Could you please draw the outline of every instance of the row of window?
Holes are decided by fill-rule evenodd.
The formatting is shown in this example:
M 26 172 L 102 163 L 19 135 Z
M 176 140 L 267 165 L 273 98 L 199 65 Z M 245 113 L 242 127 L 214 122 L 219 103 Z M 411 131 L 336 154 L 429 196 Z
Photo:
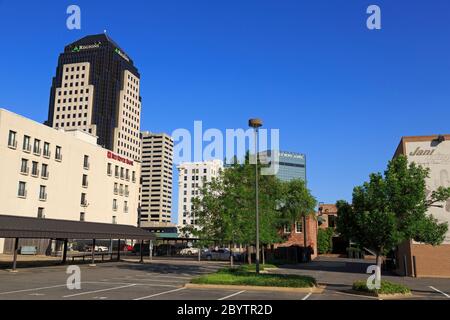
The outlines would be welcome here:
M 43 142 L 43 144 L 41 140 L 35 138 L 33 141 L 33 144 L 31 144 L 31 137 L 27 135 L 23 135 L 22 151 L 29 153 L 33 152 L 33 154 L 40 156 L 42 154 L 46 158 L 51 158 L 51 153 L 50 149 L 51 147 L 49 142 Z M 15 149 L 17 148 L 17 132 L 10 130 L 8 138 L 8 147 Z M 62 159 L 61 147 L 56 145 L 55 150 L 55 160 L 61 161 Z M 40 145 L 44 145 L 42 150 Z
M 65 67 L 65 72 L 70 72 L 68 71 L 74 72 L 75 70 L 78 71 L 83 70 L 83 72 L 86 68 L 86 66 L 82 65 L 84 66 L 80 66 L 74 67 L 75 66 L 69 67 Z
M 89 101 L 89 97 L 87 96 L 85 97 L 79 97 L 79 100 L 77 97 L 71 98 L 58 99 L 57 102 L 59 104 L 63 103 L 63 104 L 75 102 L 87 102 Z M 57 110 L 59 111 L 59 107 Z M 87 88 L 86 90 L 88 90 Z M 64 109 L 63 110 L 64 112 Z
M 301 221 L 296 221 L 295 224 L 295 233 L 302 233 L 303 231 L 303 225 Z M 284 228 L 284 233 L 290 234 L 292 232 L 292 228 L 291 225 L 285 225 Z
M 19 181 L 18 192 L 18 197 L 23 198 L 27 198 L 27 183 L 24 181 Z M 44 185 L 40 185 L 38 196 L 40 201 L 46 201 L 47 199 L 47 187 Z
M 130 170 L 122 167 L 120 167 L 117 165 L 115 165 L 114 168 L 114 176 L 117 178 L 124 179 L 128 181 L 130 180 Z M 114 166 L 110 163 L 108 163 L 107 166 L 107 172 L 108 176 L 112 176 L 113 172 L 112 167 Z M 131 179 L 133 183 L 136 182 L 136 172 L 134 171 L 132 171 L 131 175 Z
M 63 95 L 65 96 L 69 94 L 70 95 L 75 94 L 73 95 L 77 95 L 79 91 L 80 94 L 89 93 L 89 89 L 87 88 L 85 89 L 80 89 L 80 91 L 77 90 L 79 89 L 74 90 L 70 90 L 66 91 L 68 90 L 63 91 Z M 60 96 L 62 95 L 62 91 L 58 91 L 58 96 Z
M 39 172 L 39 163 L 36 161 L 32 161 L 31 164 L 31 176 L 36 177 L 38 177 L 40 172 L 41 178 L 46 179 L 50 178 L 49 177 L 48 164 L 42 163 L 41 167 L 41 171 Z M 20 173 L 24 175 L 28 175 L 30 172 L 29 164 L 29 160 L 25 158 L 22 158 L 21 161 Z

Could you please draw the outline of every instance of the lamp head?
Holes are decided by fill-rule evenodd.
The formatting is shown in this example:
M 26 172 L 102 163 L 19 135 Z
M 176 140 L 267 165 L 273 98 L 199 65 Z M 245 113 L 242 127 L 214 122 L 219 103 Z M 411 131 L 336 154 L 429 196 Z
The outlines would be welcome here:
M 249 126 L 256 129 L 262 126 L 263 125 L 262 120 L 257 118 L 254 118 L 249 120 Z

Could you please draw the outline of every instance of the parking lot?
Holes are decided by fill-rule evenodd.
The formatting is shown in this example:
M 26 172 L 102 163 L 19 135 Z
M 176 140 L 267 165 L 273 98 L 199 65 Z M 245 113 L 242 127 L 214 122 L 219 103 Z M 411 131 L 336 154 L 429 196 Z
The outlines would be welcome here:
M 57 266 L 21 269 L 16 273 L 12 273 L 6 270 L 0 270 L 0 300 L 15 299 L 24 300 L 71 300 L 75 299 L 90 300 L 156 300 L 160 299 L 169 300 L 318 300 L 331 299 L 335 300 L 378 299 L 373 297 L 365 297 L 352 294 L 347 291 L 354 280 L 364 278 L 364 274 L 340 271 L 335 262 L 334 269 L 326 270 L 323 266 L 323 262 L 313 262 L 318 264 L 313 270 L 307 270 L 315 266 L 309 264 L 307 269 L 295 266 L 280 269 L 276 272 L 313 275 L 322 284 L 327 287 L 323 293 L 302 293 L 219 289 L 194 289 L 183 286 L 194 277 L 202 274 L 214 272 L 219 268 L 226 266 L 226 262 L 202 262 L 178 260 L 158 260 L 141 264 L 134 261 L 101 263 L 94 267 L 87 265 L 80 265 L 81 273 L 81 289 L 69 290 L 65 284 L 70 274 L 66 274 L 67 266 Z M 450 299 L 450 279 L 416 279 L 396 277 L 394 281 L 407 284 L 413 291 L 413 299 Z

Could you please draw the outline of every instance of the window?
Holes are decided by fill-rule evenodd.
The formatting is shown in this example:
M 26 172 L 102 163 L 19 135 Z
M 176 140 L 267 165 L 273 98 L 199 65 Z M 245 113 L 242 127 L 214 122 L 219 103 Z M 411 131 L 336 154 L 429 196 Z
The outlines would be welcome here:
M 26 182 L 20 181 L 19 180 L 18 197 L 25 198 L 26 198 L 27 194 L 26 189 Z
M 84 169 L 89 169 L 89 157 L 88 155 L 84 155 L 84 160 L 83 165 Z
M 117 199 L 113 199 L 113 210 L 116 211 L 117 211 Z
M 40 140 L 38 139 L 34 139 L 33 152 L 35 154 L 39 154 L 41 153 L 40 144 Z
M 124 201 L 124 213 L 128 213 L 129 208 L 128 207 L 128 202 L 126 201 Z
M 39 207 L 38 210 L 37 216 L 39 219 L 43 219 L 45 218 L 44 209 L 43 207 Z
M 14 131 L 9 131 L 8 142 L 8 147 L 15 148 L 17 147 L 16 134 L 16 132 Z
M 82 179 L 82 187 L 86 187 L 84 188 L 88 187 L 88 176 L 85 174 L 83 174 Z
M 47 200 L 46 186 L 42 185 L 40 187 L 39 196 L 39 200 L 43 201 Z
M 118 192 L 118 183 L 114 183 L 114 194 L 118 194 L 119 190 Z
M 48 169 L 48 165 L 46 164 L 42 164 L 41 171 L 41 177 L 45 179 L 47 179 L 49 176 Z
M 284 233 L 291 233 L 291 225 L 285 225 L 284 228 Z
M 295 228 L 295 232 L 298 233 L 302 233 L 303 231 L 303 225 L 301 221 L 296 221 Z
M 112 222 L 113 224 L 117 224 L 117 220 L 116 216 L 113 216 L 112 218 Z
M 132 171 L 132 182 L 136 182 L 136 176 L 135 171 Z
M 23 174 L 28 174 L 29 171 L 28 166 L 28 160 L 26 159 L 22 159 L 21 162 L 21 168 L 20 172 Z
M 49 158 L 50 156 L 50 144 L 48 142 L 44 142 L 43 155 L 45 157 Z
M 124 177 L 124 169 L 122 166 L 120 169 L 120 178 L 123 179 Z
M 115 177 L 118 178 L 119 176 L 119 168 L 116 164 L 115 169 Z
M 334 215 L 328 215 L 328 227 L 333 228 L 337 227 L 336 226 L 336 216 Z
M 55 153 L 55 159 L 59 161 L 63 160 L 62 159 L 62 154 L 61 152 L 62 150 L 60 146 L 56 146 Z
M 85 221 L 85 213 L 84 212 L 80 212 L 80 221 Z
M 23 144 L 23 151 L 28 152 L 32 151 L 31 150 L 30 137 L 26 135 L 24 135 Z
M 107 166 L 107 173 L 110 177 L 112 174 L 112 167 L 111 163 L 108 163 Z
M 32 168 L 31 175 L 34 176 L 38 176 L 39 174 L 38 166 L 38 162 L 34 161 L 32 163 Z
M 87 206 L 87 202 L 86 193 L 81 193 L 81 202 L 80 200 L 81 206 L 87 207 L 85 206 Z

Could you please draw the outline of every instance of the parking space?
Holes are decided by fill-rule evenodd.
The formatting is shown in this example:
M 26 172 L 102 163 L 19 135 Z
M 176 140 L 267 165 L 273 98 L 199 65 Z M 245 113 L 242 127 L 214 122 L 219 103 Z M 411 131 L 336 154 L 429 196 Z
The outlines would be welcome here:
M 219 262 L 171 261 L 154 261 L 150 263 L 140 264 L 132 261 L 117 263 L 105 263 L 92 267 L 85 265 L 80 265 L 81 289 L 69 290 L 66 283 L 70 274 L 66 274 L 67 266 L 61 266 L 27 269 L 22 269 L 17 273 L 11 273 L 5 270 L 0 271 L 0 300 L 148 300 L 310 300 L 373 300 L 378 298 L 361 296 L 350 293 L 351 284 L 354 280 L 364 278 L 364 274 L 356 273 L 334 272 L 330 270 L 306 270 L 299 268 L 284 268 L 277 271 L 285 273 L 313 275 L 321 284 L 327 286 L 322 293 L 306 293 L 219 289 L 203 289 L 185 288 L 185 284 L 198 275 L 213 272 L 227 264 Z M 396 277 L 387 279 L 408 285 L 413 291 L 413 295 L 410 299 L 450 299 L 450 279 L 417 279 Z

